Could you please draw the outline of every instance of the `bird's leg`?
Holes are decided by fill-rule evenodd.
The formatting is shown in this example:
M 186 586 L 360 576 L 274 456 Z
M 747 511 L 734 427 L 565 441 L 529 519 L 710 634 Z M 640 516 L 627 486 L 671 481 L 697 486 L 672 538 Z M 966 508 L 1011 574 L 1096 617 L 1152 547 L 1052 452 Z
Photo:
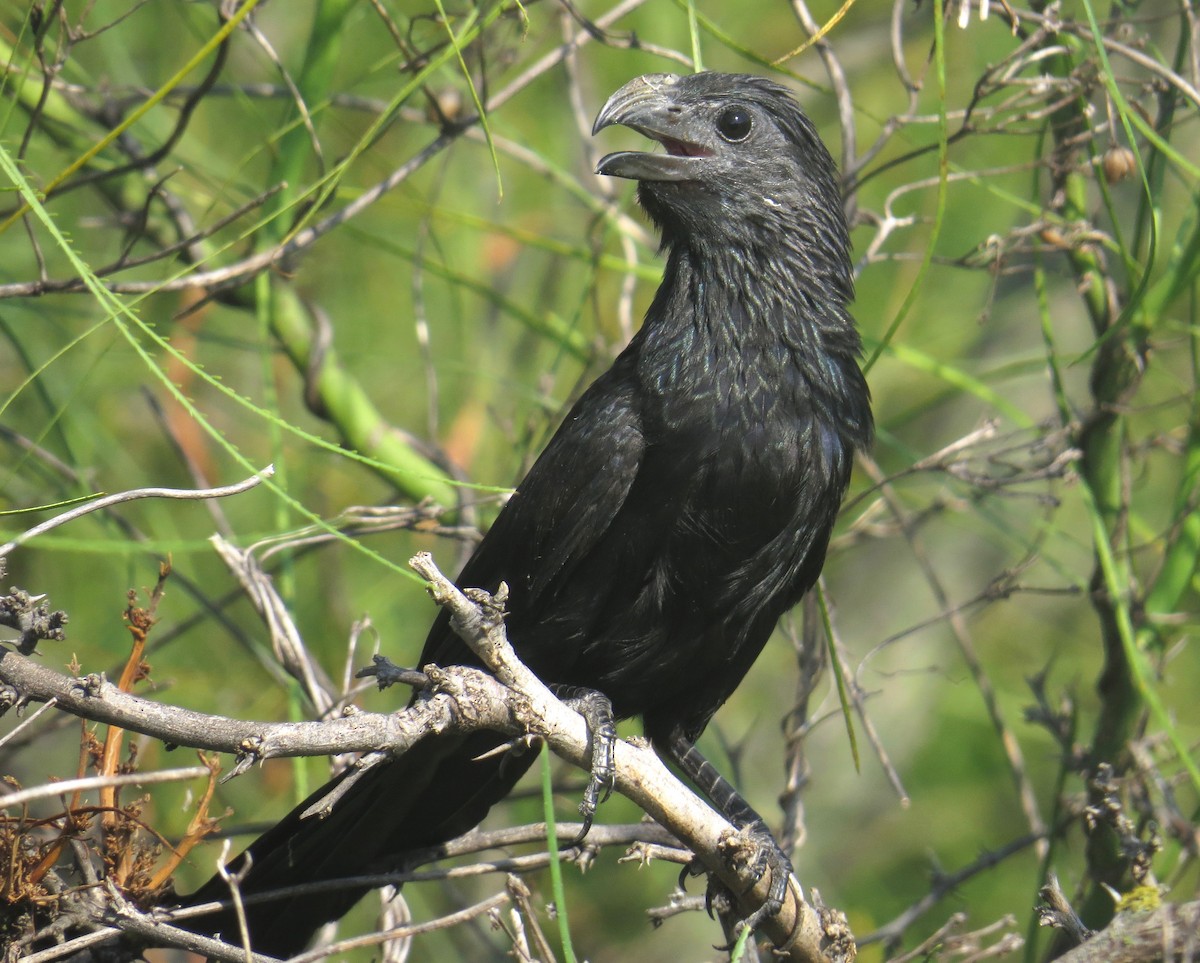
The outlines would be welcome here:
M 737 791 L 698 750 L 692 740 L 676 727 L 671 733 L 664 748 L 667 755 L 728 820 L 736 826 L 745 840 L 756 848 L 754 863 L 756 879 L 769 870 L 771 876 L 767 898 L 761 907 L 742 922 L 752 930 L 782 909 L 787 892 L 788 881 L 793 872 L 790 860 L 776 841 L 762 818 Z M 693 871 L 690 865 L 684 869 L 685 875 Z
M 582 716 L 587 724 L 590 747 L 589 781 L 579 806 L 583 827 L 574 842 L 575 846 L 582 842 L 591 828 L 598 806 L 609 798 L 615 783 L 615 745 L 617 737 L 615 719 L 611 702 L 604 694 L 596 690 L 566 685 L 550 686 L 556 696 Z

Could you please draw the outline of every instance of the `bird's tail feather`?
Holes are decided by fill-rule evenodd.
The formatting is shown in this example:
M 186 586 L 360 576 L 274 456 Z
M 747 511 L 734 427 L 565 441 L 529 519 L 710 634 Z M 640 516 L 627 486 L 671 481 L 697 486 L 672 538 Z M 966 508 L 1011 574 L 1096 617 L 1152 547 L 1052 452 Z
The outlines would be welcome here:
M 441 736 L 424 739 L 401 756 L 364 772 L 326 816 L 304 815 L 347 777 L 345 773 L 311 795 L 232 862 L 230 870 L 238 873 L 248 855 L 252 865 L 238 887 L 244 898 L 292 886 L 403 868 L 409 854 L 437 846 L 470 830 L 484 818 L 491 806 L 506 796 L 531 763 L 535 754 L 494 753 L 480 760 L 506 740 L 495 733 L 479 732 L 466 736 Z M 296 955 L 324 923 L 340 918 L 372 887 L 353 886 L 333 891 L 325 890 L 247 905 L 244 909 L 253 950 L 279 957 Z M 227 910 L 186 921 L 186 928 L 238 944 L 241 940 L 236 914 Z M 183 900 L 184 906 L 228 898 L 230 885 L 218 875 Z

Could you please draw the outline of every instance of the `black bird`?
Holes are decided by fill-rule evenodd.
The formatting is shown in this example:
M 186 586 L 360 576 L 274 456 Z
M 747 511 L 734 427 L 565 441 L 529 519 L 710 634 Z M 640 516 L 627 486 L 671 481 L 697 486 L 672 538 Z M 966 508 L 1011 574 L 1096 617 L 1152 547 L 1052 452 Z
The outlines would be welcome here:
M 646 735 L 742 826 L 759 820 L 703 762 L 692 745 L 759 655 L 778 620 L 816 582 L 856 451 L 871 441 L 869 392 L 859 366 L 860 339 L 848 309 L 853 293 L 848 236 L 835 165 L 808 118 L 785 88 L 757 76 L 701 73 L 691 76 L 647 75 L 631 81 L 608 99 L 592 131 L 622 124 L 663 145 L 665 153 L 619 152 L 602 158 L 597 173 L 638 180 L 638 200 L 661 232 L 666 272 L 640 330 L 612 366 L 582 394 L 458 577 L 459 585 L 495 591 L 502 580 L 510 585 L 508 633 L 521 659 L 547 683 L 602 692 L 617 718 L 642 717 Z M 526 770 L 534 754 L 488 753 L 505 739 L 487 732 L 421 741 L 407 754 L 365 772 L 324 819 L 300 815 L 327 786 L 254 843 L 242 893 L 403 867 L 408 853 L 447 841 L 473 828 Z M 299 952 L 319 926 L 344 914 L 366 891 L 352 888 L 247 907 L 252 945 L 261 952 L 284 957 Z M 418 664 L 478 664 L 441 615 L 433 626 Z M 239 942 L 232 914 L 193 920 L 187 926 Z M 226 884 L 215 878 L 185 901 L 191 904 L 227 896 Z

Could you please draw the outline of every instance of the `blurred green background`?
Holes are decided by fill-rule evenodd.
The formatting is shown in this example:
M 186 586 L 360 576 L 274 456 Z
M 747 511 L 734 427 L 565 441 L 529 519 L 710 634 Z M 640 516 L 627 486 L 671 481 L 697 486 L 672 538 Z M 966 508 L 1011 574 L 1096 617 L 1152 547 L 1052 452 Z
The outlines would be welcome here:
M 795 868 L 864 937 L 920 900 L 937 880 L 1030 833 L 1011 759 L 1044 821 L 1062 828 L 1048 860 L 1070 896 L 1089 875 L 1076 810 L 1085 792 L 1077 760 L 1025 714 L 1041 673 L 1052 708 L 1069 699 L 1080 753 L 1092 746 L 1105 707 L 1095 691 L 1107 646 L 1090 593 L 1097 525 L 1114 549 L 1120 613 L 1131 614 L 1149 689 L 1167 713 L 1146 720 L 1139 702 L 1121 737 L 1145 739 L 1188 817 L 1197 801 L 1173 746 L 1194 744 L 1200 728 L 1194 629 L 1195 335 L 1197 105 L 1170 78 L 1188 78 L 1190 8 L 1164 0 L 1109 8 L 1067 2 L 1060 33 L 1026 10 L 1015 35 L 1002 11 L 950 7 L 936 30 L 937 4 L 857 2 L 826 36 L 850 97 L 840 117 L 835 84 L 815 49 L 788 56 L 808 38 L 797 3 L 559 3 L 263 2 L 233 30 L 218 72 L 209 70 L 220 25 L 212 3 L 101 1 L 93 4 L 11 4 L 0 15 L 5 56 L 0 141 L 63 237 L 26 211 L 14 183 L 0 199 L 0 508 L 22 510 L 104 490 L 228 484 L 274 462 L 274 484 L 215 503 L 143 500 L 60 527 L 9 555 L 7 579 L 70 612 L 69 641 L 40 647 L 45 665 L 116 673 L 130 644 L 120 617 L 127 589 L 153 585 L 162 555 L 175 566 L 151 641 L 153 698 L 241 718 L 304 718 L 311 710 L 275 666 L 265 628 L 207 542 L 217 530 L 243 548 L 357 506 L 437 500 L 451 522 L 486 524 L 573 397 L 618 352 L 653 296 L 660 261 L 626 183 L 604 183 L 590 172 L 601 153 L 641 144 L 629 130 L 587 132 L 606 96 L 637 73 L 704 68 L 771 73 L 795 89 L 837 158 L 855 174 L 856 313 L 867 341 L 879 436 L 871 467 L 859 467 L 824 579 L 842 659 L 907 796 L 900 798 L 855 717 L 859 770 L 829 673 L 818 683 L 804 727 L 803 842 Z M 343 678 L 352 623 L 370 616 L 352 665 L 379 649 L 401 664 L 416 658 L 434 608 L 404 560 L 427 548 L 453 570 L 465 543 L 426 532 L 396 531 L 284 554 L 269 566 L 305 641 L 335 679 Z M 643 910 L 667 902 L 678 868 L 622 864 L 606 849 L 585 876 L 568 868 L 567 896 L 577 951 L 589 961 L 719 959 L 720 929 L 696 912 L 650 927 Z M 783 632 L 709 730 L 703 745 L 774 824 L 790 751 L 781 723 L 796 700 L 796 654 Z M 908 947 L 962 910 L 974 929 L 1011 914 L 1024 935 L 1046 867 L 1032 843 L 933 900 L 902 938 Z M 326 760 L 272 763 L 219 789 L 228 827 L 271 821 L 328 774 Z M 79 726 L 60 718 L 5 752 L 3 770 L 29 785 L 76 772 Z M 506 943 L 484 923 L 418 941 L 414 959 L 501 959 Z M 1078 454 L 1113 371 L 1103 366 L 1114 345 L 1131 345 L 1127 388 L 1100 409 L 1119 423 L 1081 478 Z M 488 882 L 406 887 L 417 921 L 497 887 Z M 1179 901 L 1195 895 L 1194 846 L 1170 836 L 1156 869 Z M 184 830 L 189 789 L 155 789 L 147 820 L 167 836 Z M 222 285 L 210 273 L 243 264 L 292 236 L 304 250 Z M 111 295 L 54 288 L 81 275 L 67 248 L 102 280 L 145 286 Z M 179 875 L 184 890 L 209 876 L 217 845 L 197 849 Z M 142 768 L 190 764 L 190 753 L 143 741 Z M 1101 165 L 1128 145 L 1146 169 L 1106 180 Z M 541 818 L 532 799 L 493 812 L 494 824 Z M 1098 31 L 1163 69 L 1096 46 L 1088 15 Z M 414 170 L 360 211 L 352 207 L 406 164 Z M 636 821 L 638 811 L 616 798 L 601 810 L 602 821 Z M 0 517 L 6 539 L 53 512 Z M 486 127 L 453 128 L 475 113 L 474 95 L 487 102 Z M 366 693 L 365 707 L 393 709 L 403 695 Z M 1168 574 L 1174 583 L 1148 615 L 1145 600 Z M 532 875 L 536 906 L 550 900 L 548 877 Z M 1088 313 L 1097 291 L 1111 292 L 1111 312 Z M 812 3 L 816 23 L 831 21 L 838 4 Z M 845 119 L 856 133 L 855 158 L 844 157 Z M 558 815 L 573 818 L 576 796 L 563 793 Z M 1077 132 L 1070 150 L 1054 144 L 1065 126 Z M 422 155 L 438 136 L 442 110 L 446 148 Z

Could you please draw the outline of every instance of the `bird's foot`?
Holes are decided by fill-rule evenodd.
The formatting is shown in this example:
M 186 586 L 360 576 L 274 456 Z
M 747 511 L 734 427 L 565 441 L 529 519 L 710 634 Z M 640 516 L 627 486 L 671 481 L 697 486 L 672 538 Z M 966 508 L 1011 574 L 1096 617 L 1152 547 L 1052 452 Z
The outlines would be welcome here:
M 741 921 L 741 925 L 753 931 L 769 918 L 778 914 L 783 907 L 787 894 L 789 880 L 794 871 L 790 860 L 762 820 L 755 820 L 721 840 L 721 850 L 732 867 L 748 866 L 756 885 L 766 872 L 770 874 L 767 896 L 760 907 Z
M 606 696 L 595 690 L 569 686 L 558 686 L 553 689 L 560 699 L 584 717 L 589 733 L 590 751 L 589 780 L 579 807 L 583 827 L 574 841 L 574 846 L 582 843 L 591 828 L 598 806 L 609 798 L 615 785 L 616 774 L 615 765 L 616 724 L 611 702 Z
M 765 873 L 770 873 L 770 885 L 766 899 L 758 909 L 740 921 L 738 925 L 754 931 L 783 908 L 789 879 L 794 872 L 790 860 L 761 821 L 756 821 L 735 832 L 729 833 L 720 843 L 722 853 L 733 869 L 747 866 L 754 877 L 753 888 Z M 686 890 L 687 878 L 707 875 L 705 906 L 710 918 L 716 918 L 715 914 L 733 913 L 737 902 L 735 894 L 709 870 L 698 858 L 694 858 L 682 868 L 679 878 L 679 888 Z

